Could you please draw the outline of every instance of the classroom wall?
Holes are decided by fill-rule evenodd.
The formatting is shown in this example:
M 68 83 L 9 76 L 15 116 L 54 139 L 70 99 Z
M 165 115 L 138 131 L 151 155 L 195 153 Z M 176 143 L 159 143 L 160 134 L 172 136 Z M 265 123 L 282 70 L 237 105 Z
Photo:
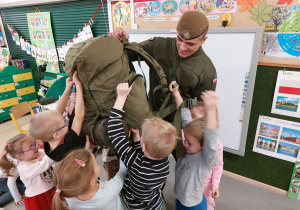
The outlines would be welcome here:
M 248 130 L 248 134 L 246 143 L 245 156 L 243 157 L 224 152 L 224 169 L 229 171 L 267 184 L 287 191 L 289 186 L 293 170 L 294 163 L 256 153 L 252 151 L 256 132 L 259 115 L 263 115 L 276 118 L 297 122 L 300 122 L 299 118 L 290 117 L 271 113 L 271 110 L 278 71 L 284 69 L 280 67 L 258 66 L 257 70 L 255 83 L 252 104 L 251 112 Z M 299 71 L 299 69 L 294 69 L 288 68 L 289 71 Z
M 243 157 L 229 153 L 224 152 L 224 169 L 229 171 L 270 185 L 284 190 L 288 189 L 289 183 L 292 173 L 293 167 L 293 163 L 252 152 L 255 134 L 259 115 L 264 115 L 292 121 L 299 122 L 298 118 L 289 117 L 273 114 L 271 114 L 271 109 L 273 97 L 277 76 L 277 72 L 283 68 L 278 67 L 258 66 L 256 78 L 252 106 L 247 138 L 245 156 Z M 27 23 L 26 13 L 34 12 L 37 6 L 41 12 L 51 11 L 51 18 L 54 38 L 56 46 L 62 45 L 74 36 L 83 26 L 92 16 L 100 4 L 100 1 L 93 0 L 65 2 L 52 4 L 28 6 L 0 9 L 5 29 L 9 47 L 13 58 L 21 58 L 27 60 L 28 66 L 33 69 L 35 80 L 37 79 L 37 69 L 35 59 L 24 52 L 12 39 L 6 24 L 10 24 L 25 40 L 30 40 Z M 93 35 L 97 36 L 108 33 L 108 26 L 107 8 L 107 4 L 105 3 L 94 19 L 95 23 L 92 27 Z M 60 69 L 63 73 L 62 64 L 63 62 L 60 62 Z M 54 76 L 56 75 L 46 73 L 47 76 Z M 296 69 L 287 69 L 290 70 L 298 70 Z
M 11 36 L 6 24 L 8 24 L 26 40 L 30 42 L 29 30 L 28 29 L 26 13 L 34 13 L 37 7 L 42 12 L 50 12 L 52 25 L 53 35 L 55 40 L 55 44 L 57 47 L 66 43 L 71 39 L 84 27 L 84 23 L 87 23 L 96 11 L 101 2 L 97 0 L 80 0 L 76 1 L 63 2 L 50 4 L 40 4 L 36 5 L 4 8 L 0 8 L 0 12 L 2 16 L 5 31 L 11 55 L 13 59 L 26 59 L 28 67 L 32 69 L 35 81 L 37 85 L 37 67 L 35 59 L 22 50 L 20 46 L 16 45 Z M 107 34 L 109 30 L 107 12 L 107 5 L 105 2 L 102 7 L 94 18 L 94 23 L 91 27 L 94 36 L 99 36 L 103 34 Z M 41 75 L 56 78 L 55 74 L 46 72 Z M 59 62 L 60 72 L 63 72 L 63 62 Z M 39 89 L 38 85 L 35 86 Z

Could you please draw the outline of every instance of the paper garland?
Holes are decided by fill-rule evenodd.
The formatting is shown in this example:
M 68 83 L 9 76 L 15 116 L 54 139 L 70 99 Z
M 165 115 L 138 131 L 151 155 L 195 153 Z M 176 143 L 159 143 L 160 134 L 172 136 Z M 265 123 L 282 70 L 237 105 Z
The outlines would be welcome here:
M 29 42 L 25 40 L 14 30 L 13 30 L 11 26 L 7 24 L 8 29 L 9 29 L 12 36 L 12 38 L 16 43 L 16 44 L 21 46 L 22 50 L 27 51 L 25 52 L 35 58 L 48 62 L 58 63 L 58 59 L 60 61 L 64 61 L 65 57 L 66 54 L 69 48 L 73 45 L 89 39 L 94 37 L 93 36 L 90 24 L 86 26 L 80 31 L 80 29 L 78 35 L 74 35 L 74 38 L 68 42 L 59 47 L 55 49 L 42 49 L 30 44 Z

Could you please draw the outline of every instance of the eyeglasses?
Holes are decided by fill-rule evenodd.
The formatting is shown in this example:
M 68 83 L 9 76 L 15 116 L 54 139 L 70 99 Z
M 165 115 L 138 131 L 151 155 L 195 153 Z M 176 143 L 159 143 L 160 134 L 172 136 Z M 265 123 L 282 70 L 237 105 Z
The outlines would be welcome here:
M 34 140 L 36 141 L 30 146 L 30 149 L 20 152 L 18 154 L 31 151 L 35 151 L 37 146 L 39 145 L 39 141 L 38 140 Z
M 54 131 L 53 134 L 60 130 L 69 125 L 69 122 L 67 118 L 65 116 L 64 120 L 65 118 L 65 124 L 61 127 Z

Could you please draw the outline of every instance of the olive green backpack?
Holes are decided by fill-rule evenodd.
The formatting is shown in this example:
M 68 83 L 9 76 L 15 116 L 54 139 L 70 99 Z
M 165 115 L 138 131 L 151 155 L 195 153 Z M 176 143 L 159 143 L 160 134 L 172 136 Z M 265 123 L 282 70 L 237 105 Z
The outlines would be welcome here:
M 151 117 L 155 115 L 151 108 L 147 94 L 144 79 L 133 70 L 129 66 L 127 51 L 134 51 L 141 56 L 141 60 L 145 60 L 151 71 L 155 71 L 160 79 L 161 87 L 167 87 L 167 82 L 163 70 L 157 62 L 136 43 L 121 43 L 116 37 L 103 35 L 98 37 L 90 39 L 72 46 L 67 52 L 65 57 L 64 68 L 65 73 L 71 78 L 75 70 L 78 70 L 78 78 L 82 85 L 84 90 L 85 120 L 84 118 L 83 129 L 84 133 L 89 135 L 92 143 L 104 146 L 111 146 L 106 130 L 108 117 L 116 99 L 116 87 L 118 83 L 136 81 L 126 101 L 124 108 L 125 113 L 124 120 L 124 125 L 128 130 L 126 123 L 129 127 L 140 128 L 144 119 Z M 162 101 L 166 96 L 167 88 L 158 88 L 162 93 Z M 158 112 L 161 114 L 164 107 Z

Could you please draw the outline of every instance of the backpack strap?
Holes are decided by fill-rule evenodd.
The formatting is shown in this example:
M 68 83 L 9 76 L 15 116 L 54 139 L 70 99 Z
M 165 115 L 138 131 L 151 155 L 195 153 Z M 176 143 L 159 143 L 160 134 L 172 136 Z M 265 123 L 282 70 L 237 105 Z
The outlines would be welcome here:
M 166 76 L 162 68 L 157 62 L 157 61 L 150 56 L 146 51 L 145 52 L 141 46 L 136 43 L 130 43 L 126 42 L 128 43 L 124 44 L 124 48 L 125 50 L 129 50 L 133 51 L 137 53 L 144 58 L 147 62 L 151 64 L 152 67 L 154 67 L 154 69 L 156 72 L 160 80 L 160 84 L 167 84 Z M 166 95 L 167 91 L 163 89 L 162 88 L 163 94 L 164 95 Z M 140 57 L 139 60 L 141 60 Z
M 198 105 L 196 96 L 195 98 L 191 99 L 186 99 L 188 100 L 183 101 L 183 103 L 178 107 L 174 117 L 173 124 L 176 128 L 178 133 L 178 136 L 182 136 L 181 129 L 181 109 L 184 108 L 190 108 Z M 183 144 L 177 144 L 176 148 L 175 149 L 176 153 L 176 157 L 184 157 L 184 148 Z

